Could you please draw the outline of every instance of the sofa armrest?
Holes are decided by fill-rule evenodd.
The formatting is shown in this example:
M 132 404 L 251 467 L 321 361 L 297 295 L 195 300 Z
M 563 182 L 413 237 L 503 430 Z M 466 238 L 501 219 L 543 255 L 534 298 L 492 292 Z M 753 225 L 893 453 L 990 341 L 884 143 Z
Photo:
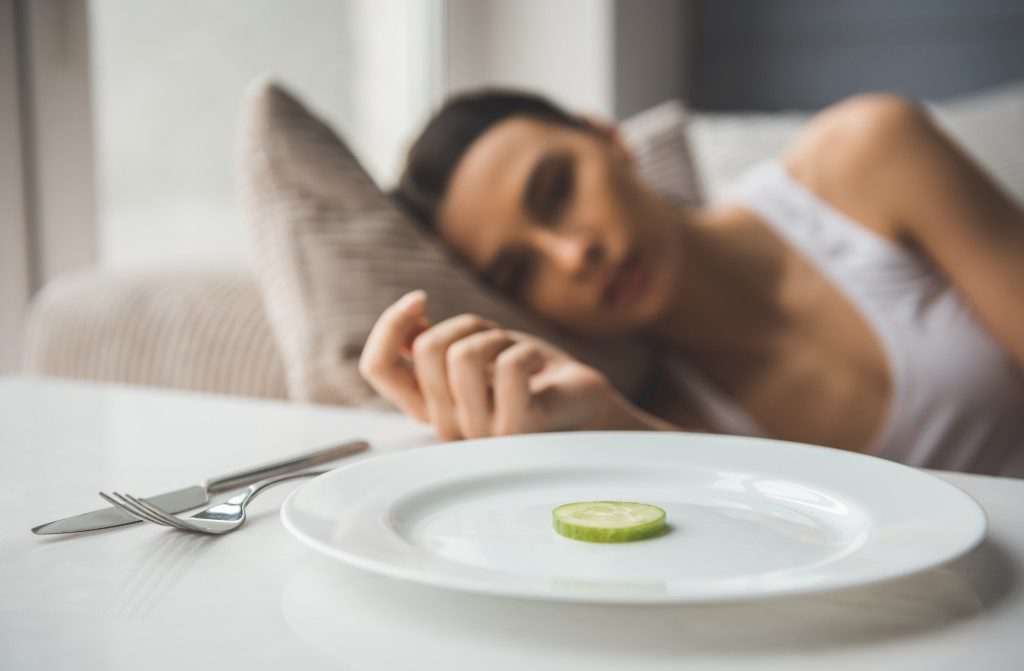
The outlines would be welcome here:
M 114 275 L 92 270 L 64 275 L 49 283 L 33 300 L 26 328 L 25 370 L 32 373 L 220 393 L 273 398 L 287 397 L 283 367 L 267 323 L 255 280 L 245 271 L 211 271 L 181 270 Z

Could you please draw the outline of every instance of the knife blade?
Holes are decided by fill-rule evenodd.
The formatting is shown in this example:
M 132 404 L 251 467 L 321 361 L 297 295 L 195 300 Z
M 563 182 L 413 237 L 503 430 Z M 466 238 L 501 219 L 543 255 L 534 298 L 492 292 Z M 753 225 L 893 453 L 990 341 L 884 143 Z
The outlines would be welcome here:
M 293 472 L 332 461 L 367 449 L 370 445 L 364 440 L 356 440 L 221 476 L 206 479 L 198 484 L 146 498 L 149 502 L 171 513 L 183 512 L 209 503 L 211 495 L 232 490 L 275 475 Z M 137 518 L 114 507 L 107 507 L 37 526 L 31 530 L 34 534 L 43 535 L 75 533 L 116 527 L 139 522 Z

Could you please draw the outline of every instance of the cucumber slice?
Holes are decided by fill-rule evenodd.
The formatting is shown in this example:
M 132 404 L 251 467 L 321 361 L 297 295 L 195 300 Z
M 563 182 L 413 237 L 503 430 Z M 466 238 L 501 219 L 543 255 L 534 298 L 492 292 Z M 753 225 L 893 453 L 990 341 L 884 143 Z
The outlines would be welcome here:
M 591 542 L 615 543 L 640 540 L 659 535 L 664 530 L 666 523 L 666 514 L 664 510 L 656 506 L 641 503 L 616 501 L 593 501 L 564 504 L 553 509 L 553 528 L 560 534 L 569 538 Z

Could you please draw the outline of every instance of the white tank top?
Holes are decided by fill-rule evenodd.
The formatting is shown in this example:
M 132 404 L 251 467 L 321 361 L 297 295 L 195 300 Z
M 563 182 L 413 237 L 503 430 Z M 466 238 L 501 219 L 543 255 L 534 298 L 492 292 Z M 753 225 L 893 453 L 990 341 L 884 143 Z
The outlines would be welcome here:
M 887 357 L 891 377 L 892 401 L 867 453 L 915 466 L 1019 477 L 1024 477 L 1024 377 L 1003 349 L 980 324 L 959 292 L 924 258 L 846 217 L 791 176 L 778 160 L 758 164 L 729 189 L 726 200 L 751 209 L 792 247 L 805 256 L 860 312 L 875 333 Z M 750 435 L 767 435 L 753 418 L 690 367 L 677 360 L 671 365 L 677 378 L 720 432 Z

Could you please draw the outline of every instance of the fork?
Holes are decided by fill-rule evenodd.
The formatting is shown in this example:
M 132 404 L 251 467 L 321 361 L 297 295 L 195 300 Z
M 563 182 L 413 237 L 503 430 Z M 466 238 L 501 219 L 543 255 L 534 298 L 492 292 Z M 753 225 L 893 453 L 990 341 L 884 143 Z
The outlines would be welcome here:
M 189 518 L 177 517 L 142 499 L 126 493 L 112 492 L 109 494 L 100 491 L 100 496 L 116 507 L 143 520 L 189 532 L 216 535 L 226 534 L 236 530 L 242 526 L 246 520 L 246 506 L 261 491 L 273 485 L 296 478 L 317 476 L 328 471 L 320 470 L 294 473 L 268 478 L 254 483 L 241 492 L 222 502 L 217 503 L 197 513 Z

